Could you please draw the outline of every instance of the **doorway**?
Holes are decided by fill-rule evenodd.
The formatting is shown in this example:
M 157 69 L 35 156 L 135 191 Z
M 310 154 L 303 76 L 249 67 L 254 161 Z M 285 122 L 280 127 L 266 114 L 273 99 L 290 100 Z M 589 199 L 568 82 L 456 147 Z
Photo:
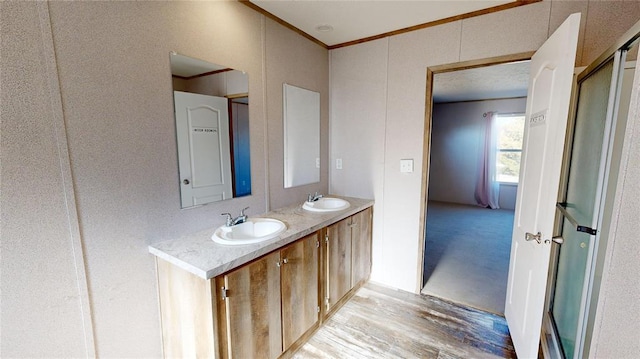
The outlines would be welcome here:
M 529 74 L 528 53 L 508 57 L 489 59 L 482 63 L 464 63 L 430 69 L 432 107 L 428 109 L 429 145 L 429 173 L 424 178 L 428 192 L 425 219 L 421 293 L 501 315 L 504 311 L 514 210 L 517 187 Z M 478 205 L 477 193 L 481 166 L 487 166 L 495 188 L 495 203 Z M 494 143 L 485 149 L 487 141 Z
M 518 194 L 516 215 L 520 218 L 514 224 L 512 260 L 523 263 L 509 275 L 509 302 L 506 308 L 507 319 L 518 355 L 532 357 L 538 356 L 538 349 L 541 344 L 546 357 L 572 358 L 589 357 L 592 349 L 591 336 L 598 332 L 594 327 L 601 281 L 607 272 L 608 257 L 613 251 L 612 244 L 607 244 L 607 235 L 616 236 L 616 220 L 622 204 L 617 176 L 625 167 L 630 154 L 624 150 L 623 142 L 631 136 L 624 131 L 620 115 L 626 122 L 627 110 L 623 110 L 621 90 L 624 85 L 623 63 L 632 52 L 637 60 L 637 41 L 640 37 L 640 21 L 607 51 L 578 75 L 578 92 L 569 97 L 574 54 L 571 49 L 577 41 L 579 16 L 571 15 L 537 52 L 534 61 L 540 81 L 533 80 L 533 94 L 541 94 L 530 100 L 537 104 L 527 120 L 529 134 L 525 133 L 527 152 L 523 170 L 522 189 Z M 593 125 L 604 128 L 599 132 L 602 142 L 579 139 L 577 127 L 564 129 L 566 117 L 572 124 L 580 107 L 567 117 L 570 100 L 580 102 L 580 92 L 588 92 L 583 82 L 607 67 L 610 60 L 614 60 L 608 90 L 603 94 L 606 117 L 599 119 L 590 118 L 592 112 L 587 112 L 586 128 Z M 432 100 L 434 68 L 427 69 L 427 103 L 425 133 L 422 204 L 421 217 L 426 220 L 427 206 L 427 190 L 430 167 Z M 587 258 L 577 261 L 583 264 L 567 276 L 569 282 L 560 282 L 561 266 L 571 264 L 559 254 L 574 230 L 594 237 L 575 241 L 580 248 L 586 249 Z M 534 235 L 521 222 L 523 208 L 529 212 L 528 217 L 544 215 L 544 227 Z M 583 183 L 597 183 L 591 197 L 580 193 L 583 171 L 593 177 Z M 563 339 L 558 324 L 561 315 L 576 318 L 577 325 L 568 328 Z M 596 169 L 595 176 L 579 166 L 581 156 L 595 149 L 597 162 L 584 161 L 587 169 Z M 553 144 L 536 138 L 530 133 L 553 134 Z M 578 216 L 581 201 L 591 202 L 591 206 L 584 207 L 591 216 Z M 530 153 L 533 160 L 539 159 L 542 154 L 549 154 L 551 165 L 545 169 L 545 161 L 529 161 Z M 576 295 L 563 295 L 572 282 L 578 282 Z M 559 68 L 560 81 L 550 82 L 550 74 Z M 575 193 L 570 196 L 572 175 L 576 180 Z M 560 309 L 560 305 L 570 309 L 578 308 L 573 316 L 567 311 Z M 581 142 L 582 151 L 572 151 L 571 146 Z M 578 299 L 568 304 L 560 302 L 569 297 Z M 537 192 L 524 201 L 520 195 Z M 559 181 L 561 164 L 565 182 Z M 541 202 L 545 205 L 524 206 L 524 204 Z M 543 331 L 542 344 L 538 341 L 541 327 Z M 586 130 L 587 137 L 599 133 Z M 544 191 L 539 190 L 539 183 L 546 184 Z M 552 247 L 555 260 L 549 261 Z M 637 94 L 637 88 L 632 88 L 630 95 Z M 636 62 L 628 67 L 637 69 Z M 425 222 L 421 231 L 427 230 Z M 543 310 L 546 317 L 542 323 Z M 558 104 L 550 111 L 552 104 Z

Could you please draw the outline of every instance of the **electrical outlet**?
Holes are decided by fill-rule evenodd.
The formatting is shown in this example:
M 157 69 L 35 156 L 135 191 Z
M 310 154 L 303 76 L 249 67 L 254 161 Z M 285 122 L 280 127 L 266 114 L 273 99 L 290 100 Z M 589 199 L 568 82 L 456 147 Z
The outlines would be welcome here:
M 320 168 L 320 158 L 316 158 L 315 165 L 316 163 L 316 168 Z
M 401 159 L 400 162 L 400 172 L 403 173 L 412 173 L 413 171 L 413 159 Z
M 341 170 L 343 167 L 342 160 L 343 159 L 339 158 L 337 159 L 336 160 L 336 169 Z

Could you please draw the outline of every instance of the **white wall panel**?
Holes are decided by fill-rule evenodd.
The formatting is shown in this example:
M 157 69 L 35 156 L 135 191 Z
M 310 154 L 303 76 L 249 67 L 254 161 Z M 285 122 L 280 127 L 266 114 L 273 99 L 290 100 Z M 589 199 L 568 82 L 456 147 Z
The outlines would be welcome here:
M 266 19 L 266 75 L 268 119 L 269 159 L 269 187 L 270 209 L 276 209 L 296 203 L 301 203 L 307 198 L 307 194 L 317 191 L 326 194 L 329 180 L 328 176 L 329 116 L 329 71 L 328 50 L 269 19 Z M 283 82 L 320 93 L 320 182 L 284 189 L 284 168 L 283 159 L 284 155 L 283 120 Z
M 485 119 L 482 114 L 491 111 L 501 113 L 524 113 L 526 109 L 526 97 L 525 98 L 508 99 L 435 104 L 433 112 L 431 158 L 429 189 L 429 200 L 476 205 L 475 191 L 478 175 L 478 162 L 484 143 Z M 502 198 L 503 185 L 500 189 L 500 203 L 509 203 L 509 196 L 515 202 L 515 194 Z M 512 203 L 508 208 L 515 208 Z
M 387 82 L 387 68 L 388 38 L 331 51 L 331 115 L 330 134 L 331 138 L 330 155 L 330 193 L 375 199 L 373 239 L 373 279 L 377 280 L 382 272 L 389 269 L 383 266 L 385 253 L 382 243 L 384 202 L 383 195 Z M 339 170 L 335 168 L 335 159 L 342 159 L 343 169 Z
M 485 58 L 537 50 L 548 37 L 549 18 L 551 1 L 542 1 L 536 3 L 507 10 L 462 20 L 462 41 L 460 57 L 460 61 Z
M 582 55 L 582 64 L 586 66 L 593 61 L 612 45 L 620 36 L 636 22 L 640 20 L 640 1 L 634 0 L 632 1 L 589 1 L 584 38 L 584 45 Z
M 93 336 L 81 244 L 78 237 L 78 223 L 70 180 L 70 169 L 56 73 L 46 4 L 34 2 L 1 2 L 0 7 L 0 25 L 2 29 L 1 68 L 2 99 L 1 124 L 2 144 L 1 191 L 1 210 L 2 226 L 0 271 L 1 275 L 0 339 L 0 357 L 7 358 L 29 357 L 82 357 L 93 355 Z
M 545 1 L 422 30 L 330 51 L 331 65 L 331 159 L 346 157 L 345 170 L 335 170 L 332 162 L 330 176 L 330 189 L 335 193 L 362 197 L 375 192 L 374 241 L 374 258 L 372 279 L 406 290 L 415 291 L 418 262 L 420 253 L 419 222 L 420 179 L 417 172 L 410 175 L 399 173 L 399 159 L 413 157 L 416 171 L 422 167 L 422 134 L 424 127 L 424 98 L 427 66 L 500 56 L 536 50 L 572 10 L 583 11 L 583 18 L 592 18 L 590 10 L 594 2 L 580 2 L 574 5 Z M 616 2 L 612 15 L 603 15 L 599 9 L 593 13 L 595 19 L 585 20 L 582 28 L 585 52 L 591 41 L 587 34 L 605 32 L 605 42 L 612 41 L 635 22 L 629 18 L 636 15 L 637 2 Z M 383 135 L 372 136 L 368 133 L 359 132 L 365 122 L 383 131 Z M 622 20 L 611 31 L 601 18 L 608 19 L 612 16 Z M 387 51 L 379 44 L 388 40 L 389 45 Z M 369 114 L 386 109 L 384 116 Z M 357 167 L 350 163 L 357 156 Z M 383 65 L 388 58 L 388 73 Z M 350 134 L 345 133 L 346 128 L 352 130 Z M 373 184 L 377 190 L 371 191 Z
M 97 354 L 102 357 L 159 357 L 161 353 L 154 257 L 147 252 L 148 244 L 217 225 L 223 222 L 222 211 L 235 213 L 249 205 L 256 214 L 265 211 L 264 127 L 262 87 L 262 27 L 260 15 L 242 5 L 228 2 L 185 3 L 181 2 L 146 3 L 124 2 L 54 2 L 49 5 L 68 138 L 92 302 Z M 252 120 L 253 189 L 252 196 L 186 210 L 180 209 L 174 120 L 169 62 L 170 51 L 249 72 Z
M 264 16 L 237 2 L 215 1 L 207 2 L 2 2 L 2 226 L 2 357 L 20 357 L 161 357 L 161 346 L 154 257 L 146 251 L 148 244 L 223 224 L 222 212 L 236 212 L 250 205 L 250 215 L 267 211 L 268 182 L 267 121 L 282 121 L 281 117 L 268 117 L 266 107 L 280 107 L 282 102 L 267 102 L 265 69 L 288 68 L 298 80 L 316 82 L 328 93 L 328 51 L 304 39 L 277 47 L 280 52 L 297 53 L 298 61 L 273 57 L 273 64 L 264 64 L 268 34 L 283 42 L 292 32 L 275 23 L 267 31 Z M 171 51 L 246 71 L 249 75 L 253 195 L 186 210 L 180 210 L 178 175 L 169 57 Z M 324 138 L 324 159 L 328 154 L 328 139 Z M 324 100 L 322 110 L 327 117 L 328 100 Z M 58 113 L 53 108 L 57 91 Z M 326 166 L 322 177 L 328 178 Z
M 384 170 L 384 198 L 385 202 L 383 227 L 384 231 L 383 242 L 384 260 L 381 265 L 386 269 L 383 273 L 384 277 L 377 279 L 386 284 L 395 286 L 408 291 L 416 291 L 418 263 L 414 253 L 419 244 L 419 232 L 420 196 L 422 173 L 422 159 L 425 117 L 426 67 L 443 64 L 457 62 L 459 57 L 460 30 L 461 22 L 454 22 L 445 25 L 421 30 L 389 38 L 388 96 L 387 97 Z M 400 173 L 400 159 L 414 159 L 414 173 Z

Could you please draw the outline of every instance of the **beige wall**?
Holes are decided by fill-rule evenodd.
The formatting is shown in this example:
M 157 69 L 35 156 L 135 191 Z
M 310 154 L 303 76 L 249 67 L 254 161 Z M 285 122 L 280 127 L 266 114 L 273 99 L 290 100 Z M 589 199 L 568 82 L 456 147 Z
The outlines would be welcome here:
M 301 203 L 307 198 L 307 194 L 316 192 L 327 193 L 329 180 L 328 173 L 329 119 L 329 74 L 328 51 L 323 48 L 268 19 L 266 23 L 266 79 L 267 117 L 271 119 L 279 119 L 279 121 L 270 121 L 268 130 L 269 176 L 269 196 L 271 208 L 279 208 L 297 201 Z M 283 127 L 283 82 L 320 93 L 320 128 L 321 132 L 320 141 L 320 155 L 321 165 L 320 182 L 284 189 L 284 150 Z
M 282 154 L 268 152 L 272 142 L 279 140 L 281 98 L 269 95 L 267 89 L 281 88 L 283 81 L 299 84 L 323 93 L 323 157 L 326 164 L 328 140 L 328 52 L 237 2 L 214 1 L 210 2 L 1 2 L 2 50 L 2 298 L 0 357 L 81 357 L 87 354 L 105 357 L 160 357 L 161 348 L 154 259 L 147 251 L 148 244 L 223 224 L 222 211 L 235 213 L 248 205 L 250 216 L 269 210 L 269 179 L 282 174 Z M 251 130 L 252 196 L 180 211 L 177 163 L 169 57 L 172 51 L 249 72 Z M 299 200 L 284 192 L 276 201 L 280 207 Z M 318 190 L 327 190 L 328 175 L 325 165 Z M 319 65 L 310 72 L 309 63 Z
M 482 114 L 491 111 L 504 114 L 513 113 L 525 113 L 526 107 L 526 98 L 505 99 L 442 103 L 434 104 L 432 114 L 432 134 L 428 196 L 429 200 L 474 205 L 478 205 L 475 196 L 479 159 L 484 147 L 486 120 Z M 501 209 L 514 209 L 516 186 L 512 184 L 499 184 L 499 203 Z
M 1 86 L 2 224 L 1 260 L 0 357 L 157 357 L 161 355 L 159 320 L 153 257 L 147 253 L 147 244 L 222 224 L 220 213 L 250 206 L 250 215 L 299 201 L 307 192 L 327 190 L 328 133 L 331 126 L 331 159 L 344 158 L 344 171 L 331 170 L 333 192 L 376 199 L 374 223 L 374 280 L 413 291 L 416 284 L 420 186 L 419 171 L 411 175 L 399 175 L 399 158 L 415 158 L 415 168 L 421 168 L 426 66 L 536 49 L 572 10 L 584 10 L 579 64 L 589 62 L 640 15 L 638 2 L 576 2 L 545 2 L 332 51 L 330 73 L 326 51 L 236 2 L 0 2 L 0 23 L 2 30 Z M 253 194 L 247 197 L 187 210 L 180 210 L 169 67 L 169 50 L 249 72 Z M 322 170 L 320 184 L 287 190 L 282 189 L 281 107 L 282 81 L 321 92 Z M 617 313 L 638 295 L 632 291 L 621 293 L 616 284 L 628 284 L 620 273 L 638 273 L 633 244 L 621 240 L 619 250 L 611 258 L 604 313 L 597 334 L 600 354 L 613 353 L 616 325 Z M 627 217 L 621 216 L 620 233 L 633 231 L 632 220 L 640 211 L 629 199 Z M 632 184 L 639 177 L 629 170 L 625 178 Z M 331 79 L 331 102 L 327 93 Z
M 583 2 L 544 2 L 537 3 L 491 14 L 472 18 L 331 51 L 331 160 L 343 158 L 344 170 L 331 169 L 330 191 L 338 194 L 368 196 L 375 198 L 373 279 L 410 291 L 416 291 L 420 241 L 418 237 L 423 139 L 425 105 L 426 67 L 536 50 L 573 10 L 584 10 L 581 21 L 582 27 L 578 52 L 581 56 L 578 65 L 587 64 L 593 60 L 640 17 L 640 2 L 605 2 L 610 7 Z M 409 175 L 399 173 L 399 160 L 412 157 L 417 171 Z M 354 131 L 367 131 L 358 142 L 351 141 Z M 613 26 L 610 19 L 614 17 L 618 19 Z M 376 170 L 362 172 L 370 167 Z
M 585 65 L 592 61 L 640 18 L 640 2 L 596 1 L 544 1 L 529 5 L 330 51 L 331 101 L 330 134 L 331 138 L 330 159 L 343 158 L 344 170 L 330 169 L 330 193 L 375 198 L 373 233 L 373 265 L 372 280 L 413 292 L 417 290 L 421 248 L 423 239 L 419 238 L 420 224 L 419 212 L 420 206 L 421 177 L 425 105 L 426 67 L 536 50 L 571 12 L 582 11 L 577 65 Z M 399 173 L 399 161 L 411 157 L 417 170 L 412 174 Z M 352 141 L 357 132 L 359 141 Z M 614 288 L 613 292 L 626 290 Z
M 62 111 L 48 14 L 44 5 L 33 2 L 19 4 L 2 2 L 0 6 L 0 25 L 2 30 L 1 87 L 1 216 L 2 226 L 0 272 L 1 277 L 0 334 L 0 356 L 4 358 L 19 357 L 80 357 L 93 354 L 93 338 L 85 268 L 79 234 L 78 217 L 75 208 Z

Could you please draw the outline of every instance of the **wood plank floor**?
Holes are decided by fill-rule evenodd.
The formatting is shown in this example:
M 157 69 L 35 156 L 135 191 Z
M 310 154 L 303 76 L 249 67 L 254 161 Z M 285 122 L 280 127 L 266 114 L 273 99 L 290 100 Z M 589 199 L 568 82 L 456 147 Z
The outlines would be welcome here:
M 385 358 L 516 358 L 506 323 L 503 317 L 450 303 L 434 297 L 422 296 L 394 290 L 369 283 L 359 290 L 356 295 L 328 320 L 294 356 L 294 358 L 342 358 L 346 359 Z

